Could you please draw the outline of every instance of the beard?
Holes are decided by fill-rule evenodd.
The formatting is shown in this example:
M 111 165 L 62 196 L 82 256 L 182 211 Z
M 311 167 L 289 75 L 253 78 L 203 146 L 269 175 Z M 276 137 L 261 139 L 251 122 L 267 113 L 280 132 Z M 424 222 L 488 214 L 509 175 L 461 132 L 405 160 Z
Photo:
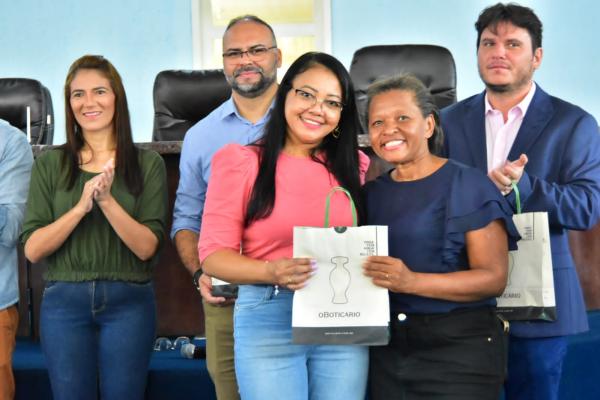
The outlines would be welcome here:
M 247 98 L 255 98 L 261 95 L 275 82 L 276 78 L 275 68 L 271 75 L 266 75 L 262 68 L 255 66 L 246 66 L 238 69 L 230 76 L 225 76 L 232 89 L 241 96 Z M 261 76 L 258 81 L 254 83 L 239 83 L 236 78 L 243 72 L 253 72 L 257 73 Z
M 480 67 L 479 69 L 479 74 L 487 89 L 491 92 L 501 94 L 506 93 L 515 92 L 519 90 L 527 85 L 532 81 L 534 69 L 532 68 L 527 71 L 522 71 L 515 77 L 515 81 L 509 83 L 499 84 L 495 84 L 488 81 L 482 72 Z
M 489 83 L 484 80 L 484 83 L 487 89 L 492 92 L 497 93 L 505 93 L 511 91 L 512 87 L 512 85 L 508 84 L 500 84 L 498 85 Z

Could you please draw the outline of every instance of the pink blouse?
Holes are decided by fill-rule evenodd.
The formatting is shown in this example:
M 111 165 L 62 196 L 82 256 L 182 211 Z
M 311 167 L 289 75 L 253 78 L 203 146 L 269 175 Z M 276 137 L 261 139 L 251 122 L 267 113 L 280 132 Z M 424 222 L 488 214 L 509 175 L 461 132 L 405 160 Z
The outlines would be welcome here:
M 326 196 L 332 187 L 339 185 L 336 179 L 320 164 L 307 157 L 298 158 L 282 153 L 278 159 L 275 181 L 276 187 L 276 197 L 273 211 L 269 217 L 252 222 L 248 227 L 244 228 L 244 218 L 258 169 L 258 148 L 254 146 L 241 146 L 237 144 L 229 144 L 215 154 L 212 161 L 212 168 L 203 217 L 203 221 L 198 248 L 201 262 L 213 252 L 225 248 L 238 251 L 251 258 L 263 260 L 274 260 L 284 257 L 292 257 L 293 226 L 308 226 L 323 227 Z M 351 226 L 352 222 L 350 203 L 345 194 L 338 192 L 332 196 L 330 211 L 330 226 Z M 362 184 L 369 165 L 369 158 L 359 150 L 359 170 Z

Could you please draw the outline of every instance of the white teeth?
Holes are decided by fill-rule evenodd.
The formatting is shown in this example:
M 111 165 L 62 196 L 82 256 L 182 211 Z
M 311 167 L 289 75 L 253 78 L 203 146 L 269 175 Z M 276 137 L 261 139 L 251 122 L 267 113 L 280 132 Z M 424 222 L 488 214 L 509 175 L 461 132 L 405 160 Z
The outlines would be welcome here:
M 389 142 L 388 142 L 384 144 L 384 147 L 391 147 L 400 145 L 404 143 L 406 141 L 402 140 L 394 140 Z
M 100 112 L 89 112 L 85 113 L 82 113 L 86 116 L 96 116 L 100 114 Z
M 302 121 L 311 125 L 319 126 L 322 124 L 319 122 L 308 119 L 302 118 Z

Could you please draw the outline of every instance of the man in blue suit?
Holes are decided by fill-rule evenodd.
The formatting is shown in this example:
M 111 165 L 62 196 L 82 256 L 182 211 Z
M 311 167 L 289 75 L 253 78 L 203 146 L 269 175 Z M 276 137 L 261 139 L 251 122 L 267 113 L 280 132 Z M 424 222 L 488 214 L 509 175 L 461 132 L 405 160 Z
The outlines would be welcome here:
M 515 195 L 511 188 L 511 181 L 515 181 L 520 193 L 524 212 L 547 211 L 549 218 L 557 313 L 557 322 L 512 322 L 511 327 L 507 379 L 505 390 L 507 399 L 548 400 L 557 399 L 562 366 L 567 348 L 566 336 L 588 330 L 587 316 L 580 286 L 567 240 L 567 229 L 584 230 L 595 226 L 600 214 L 600 134 L 596 120 L 582 109 L 546 93 L 531 79 L 542 60 L 542 23 L 531 9 L 513 4 L 505 5 L 500 3 L 484 9 L 475 25 L 478 33 L 477 44 L 478 69 L 487 90 L 443 110 L 441 119 L 446 138 L 446 156 L 485 171 L 514 207 Z

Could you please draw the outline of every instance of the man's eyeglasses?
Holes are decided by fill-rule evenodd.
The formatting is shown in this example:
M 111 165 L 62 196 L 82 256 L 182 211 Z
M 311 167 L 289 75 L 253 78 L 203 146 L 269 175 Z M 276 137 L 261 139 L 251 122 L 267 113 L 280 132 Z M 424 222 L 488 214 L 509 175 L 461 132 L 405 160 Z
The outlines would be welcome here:
M 232 61 L 243 58 L 244 53 L 251 59 L 256 61 L 261 59 L 265 57 L 270 50 L 277 48 L 277 46 L 266 47 L 264 46 L 255 46 L 245 51 L 237 50 L 231 50 L 227 51 L 222 54 L 223 58 L 228 61 Z
M 342 102 L 329 99 L 325 99 L 319 100 L 316 96 L 311 93 L 301 89 L 294 89 L 295 91 L 296 98 L 305 104 L 306 108 L 310 108 L 319 102 L 323 104 L 326 110 L 335 113 L 341 112 L 344 106 Z

